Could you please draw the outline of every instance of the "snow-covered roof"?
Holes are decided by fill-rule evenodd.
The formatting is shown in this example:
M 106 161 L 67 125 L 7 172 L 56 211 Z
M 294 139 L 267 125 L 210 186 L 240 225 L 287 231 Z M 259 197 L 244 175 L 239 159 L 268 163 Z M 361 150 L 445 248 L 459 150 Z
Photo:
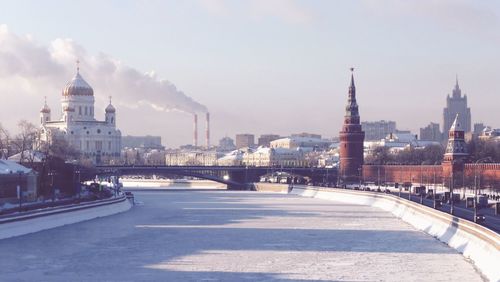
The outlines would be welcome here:
M 235 150 L 226 154 L 220 158 L 218 159 L 221 160 L 242 160 L 243 156 L 243 151 L 239 150 Z
M 35 162 L 42 162 L 42 161 L 44 158 L 44 153 L 37 151 L 29 150 L 25 150 L 23 153 L 23 157 L 24 159 L 22 161 L 27 161 L 27 160 Z M 16 153 L 18 154 L 13 155 L 8 158 L 8 160 L 16 162 L 21 162 L 21 157 L 21 153 Z
M 394 133 L 388 134 L 384 140 L 386 142 L 390 141 L 391 142 L 397 141 L 405 143 L 408 143 L 413 141 L 417 139 L 416 138 L 414 134 L 404 132 L 406 133 Z
M 20 172 L 23 173 L 29 173 L 33 170 L 28 168 L 27 168 L 13 161 L 7 160 L 0 160 L 0 174 L 11 174 Z

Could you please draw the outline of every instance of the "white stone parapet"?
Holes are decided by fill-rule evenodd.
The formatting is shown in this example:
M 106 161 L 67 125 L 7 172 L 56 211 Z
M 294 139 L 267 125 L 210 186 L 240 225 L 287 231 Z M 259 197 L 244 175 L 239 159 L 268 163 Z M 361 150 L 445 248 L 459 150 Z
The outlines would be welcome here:
M 368 192 L 352 191 L 334 188 L 326 188 L 303 186 L 293 186 L 292 194 L 328 200 L 333 200 L 353 204 L 366 205 L 380 208 L 383 210 L 388 211 L 417 228 L 445 243 L 473 261 L 477 268 L 491 281 L 500 281 L 500 234 L 480 225 L 416 203 L 391 195 L 382 194 L 374 192 Z

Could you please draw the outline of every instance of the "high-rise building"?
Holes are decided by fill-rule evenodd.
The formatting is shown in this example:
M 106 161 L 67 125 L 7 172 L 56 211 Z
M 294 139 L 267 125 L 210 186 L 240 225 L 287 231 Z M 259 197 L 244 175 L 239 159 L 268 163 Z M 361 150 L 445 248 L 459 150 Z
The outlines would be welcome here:
M 483 123 L 475 123 L 473 129 L 473 131 L 474 135 L 479 136 L 481 135 L 483 131 L 486 127 Z
M 343 181 L 345 183 L 355 183 L 359 181 L 362 173 L 362 166 L 364 161 L 363 156 L 363 144 L 365 135 L 360 124 L 360 117 L 358 107 L 356 100 L 356 94 L 353 74 L 351 74 L 351 82 L 349 88 L 348 102 L 346 108 L 342 130 L 339 134 L 340 140 L 340 167 L 339 176 Z M 351 72 L 353 72 L 354 68 L 351 68 Z
M 272 134 L 262 134 L 258 139 L 258 146 L 269 147 L 272 140 L 273 141 L 279 139 L 280 139 L 280 135 Z
M 420 140 L 429 141 L 436 141 L 440 142 L 442 139 L 442 133 L 441 133 L 439 124 L 431 122 L 430 124 L 423 128 L 420 128 Z
M 457 114 L 459 115 L 459 122 L 462 126 L 464 132 L 471 132 L 471 113 L 470 108 L 467 107 L 467 95 L 462 95 L 462 93 L 458 83 L 458 78 L 456 84 L 452 92 L 452 96 L 448 95 L 446 101 L 446 106 L 443 111 L 443 139 L 445 140 L 446 136 L 445 135 L 449 130 L 454 121 Z
M 365 140 L 370 141 L 379 141 L 384 138 L 388 135 L 392 133 L 395 133 L 396 129 L 396 122 L 394 121 L 389 121 L 381 120 L 379 121 L 370 122 L 366 121 L 361 123 L 362 129 L 365 133 Z
M 229 137 L 223 137 L 223 138 L 219 140 L 218 151 L 232 151 L 236 149 L 236 147 L 234 143 L 234 140 Z
M 319 134 L 317 134 L 302 132 L 304 133 L 291 134 L 292 139 L 294 137 L 301 137 L 317 139 L 321 139 L 323 137 Z
M 237 134 L 236 137 L 236 145 L 237 149 L 243 148 L 246 147 L 253 147 L 255 146 L 254 135 L 252 134 Z

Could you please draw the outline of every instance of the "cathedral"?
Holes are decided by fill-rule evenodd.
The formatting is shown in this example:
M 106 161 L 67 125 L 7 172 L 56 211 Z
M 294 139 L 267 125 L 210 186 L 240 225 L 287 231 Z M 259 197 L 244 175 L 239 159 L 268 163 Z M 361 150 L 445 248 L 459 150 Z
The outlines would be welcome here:
M 92 162 L 98 164 L 104 161 L 120 157 L 121 147 L 121 132 L 116 127 L 116 111 L 110 100 L 109 104 L 105 110 L 105 121 L 96 120 L 95 115 L 95 109 L 94 105 L 95 101 L 93 88 L 83 79 L 79 72 L 79 67 L 77 67 L 76 75 L 67 83 L 62 92 L 61 107 L 62 105 L 62 115 L 60 119 L 56 120 L 51 120 L 51 111 L 46 101 L 40 112 L 40 142 L 51 142 L 52 138 L 57 137 L 63 137 L 70 145 L 81 153 L 82 157 L 90 159 Z

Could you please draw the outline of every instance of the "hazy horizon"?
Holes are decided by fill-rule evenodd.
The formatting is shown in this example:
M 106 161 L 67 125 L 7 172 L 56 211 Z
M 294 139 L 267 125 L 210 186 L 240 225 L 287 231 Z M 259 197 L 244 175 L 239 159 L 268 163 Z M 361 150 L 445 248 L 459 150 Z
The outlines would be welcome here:
M 71 1 L 23 1 L 2 3 L 0 30 L 0 92 L 3 98 L 0 123 L 13 132 L 19 120 L 26 119 L 38 125 L 39 111 L 46 95 L 54 119 L 59 118 L 61 90 L 75 73 L 77 58 L 81 61 L 81 74 L 94 89 L 96 100 L 96 118 L 101 120 L 110 95 L 117 110 L 117 124 L 123 135 L 160 135 L 165 146 L 172 147 L 192 143 L 192 112 L 211 112 L 211 144 L 217 144 L 220 138 L 242 133 L 287 135 L 305 131 L 329 137 L 337 136 L 342 124 L 350 76 L 349 68 L 354 66 L 358 101 L 362 121 L 395 120 L 399 129 L 408 129 L 417 134 L 419 128 L 437 121 L 442 128 L 442 112 L 446 102 L 446 95 L 451 94 L 457 74 L 462 93 L 467 95 L 473 123 L 480 122 L 496 128 L 500 127 L 498 106 L 500 87 L 496 80 L 500 70 L 500 3 L 493 1 L 385 1 L 383 5 L 378 1 L 226 1 Z M 204 118 L 199 116 L 199 144 L 204 144 Z

